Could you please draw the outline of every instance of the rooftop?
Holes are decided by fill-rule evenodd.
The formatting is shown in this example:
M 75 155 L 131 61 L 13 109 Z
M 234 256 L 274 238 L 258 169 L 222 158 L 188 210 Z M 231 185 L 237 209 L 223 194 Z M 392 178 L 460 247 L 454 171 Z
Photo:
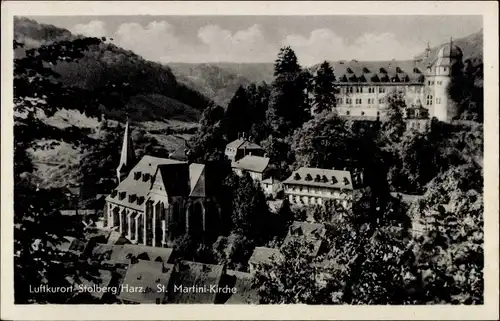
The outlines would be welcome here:
M 116 189 L 116 194 L 112 194 L 107 197 L 106 200 L 115 204 L 126 206 L 133 209 L 142 211 L 144 205 L 140 201 L 142 196 L 142 202 L 151 188 L 153 179 L 152 178 L 155 174 L 159 165 L 168 164 L 181 164 L 186 163 L 179 161 L 170 159 L 154 157 L 153 156 L 145 155 L 130 172 L 128 176 L 120 183 Z M 131 195 L 135 195 L 134 201 L 130 202 L 128 195 L 127 195 L 121 200 L 118 193 L 123 192 Z M 134 179 L 134 173 L 140 173 L 141 177 L 137 179 Z
M 325 236 L 326 232 L 325 225 L 320 223 L 313 223 L 296 221 L 291 224 L 289 231 L 283 243 L 284 246 L 293 240 L 293 239 L 298 237 L 302 237 L 311 242 L 311 254 L 315 256 L 319 254 L 322 242 L 322 238 Z
M 308 186 L 313 186 L 331 188 L 353 190 L 351 175 L 350 171 L 342 170 L 311 168 L 302 167 L 292 173 L 290 177 L 286 179 L 283 183 L 288 184 Z
M 160 262 L 140 260 L 136 263 L 130 264 L 122 283 L 122 286 L 128 286 L 129 288 L 142 287 L 144 291 L 123 291 L 119 294 L 118 298 L 125 301 L 137 303 L 163 303 L 167 293 L 158 290 L 158 284 L 162 285 L 168 288 L 174 268 L 174 264 L 168 264 Z
M 230 286 L 234 286 L 236 289 L 236 293 L 232 294 L 225 303 L 228 304 L 255 304 L 259 303 L 258 290 L 252 287 L 252 282 L 253 278 L 251 274 L 244 272 L 231 270 L 227 270 L 226 274 L 230 284 Z
M 246 155 L 241 159 L 236 162 L 233 162 L 232 165 L 233 168 L 241 169 L 245 170 L 259 173 L 263 173 L 268 166 L 269 164 L 270 159 L 266 157 L 255 156 L 251 155 Z
M 168 263 L 173 252 L 173 248 L 166 248 L 129 244 L 119 245 L 99 244 L 93 248 L 91 256 L 94 259 L 100 262 L 110 264 L 128 264 L 133 256 L 134 257 L 140 260 L 154 261 Z
M 237 139 L 233 141 L 226 145 L 226 148 L 241 149 L 245 148 L 248 149 L 257 149 L 262 150 L 262 147 L 256 144 L 245 139 Z
M 187 261 L 182 261 L 178 263 L 178 272 L 176 272 L 173 281 L 174 286 L 193 287 L 206 287 L 208 288 L 213 285 L 220 285 L 224 267 L 220 265 L 213 265 Z M 190 291 L 185 293 L 181 291 L 177 291 L 172 293 L 172 303 L 187 303 L 191 304 L 196 303 L 216 303 L 216 293 L 208 292 L 202 292 Z
M 282 258 L 282 255 L 278 249 L 263 247 L 256 247 L 254 250 L 252 255 L 249 260 L 249 263 L 256 264 L 269 264 L 273 262 Z
M 95 285 L 103 288 L 109 286 L 113 276 L 113 274 L 110 270 L 98 269 L 95 271 L 87 271 L 86 270 L 87 274 L 79 276 L 75 276 L 69 277 L 68 281 L 78 290 L 78 285 L 83 285 L 88 287 L 92 287 Z M 101 299 L 106 292 L 104 291 L 90 291 L 86 293 L 89 293 L 93 298 Z

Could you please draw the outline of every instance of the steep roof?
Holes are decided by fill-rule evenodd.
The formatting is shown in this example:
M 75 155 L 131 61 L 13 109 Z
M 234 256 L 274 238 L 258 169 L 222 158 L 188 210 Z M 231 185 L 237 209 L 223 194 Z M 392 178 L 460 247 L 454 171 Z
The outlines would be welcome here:
M 90 273 L 90 275 L 86 274 L 79 276 L 71 276 L 68 280 L 74 287 L 76 292 L 79 292 L 78 286 L 83 285 L 87 287 L 93 287 L 94 285 L 98 286 L 102 288 L 108 287 L 113 277 L 112 271 L 102 269 L 98 269 Z M 93 298 L 101 299 L 106 292 L 104 291 L 87 291 Z
M 204 287 L 208 288 L 213 285 L 220 285 L 221 280 L 224 269 L 224 267 L 220 265 L 213 265 L 187 261 L 182 261 L 178 263 L 178 272 L 176 272 L 173 281 L 174 286 L 178 286 L 189 287 L 193 286 L 198 287 Z M 186 293 L 179 291 L 174 291 L 172 295 L 172 303 L 187 303 L 191 304 L 196 303 L 215 303 L 216 299 L 216 293 L 210 292 L 200 292 L 190 291 Z
M 145 155 L 130 172 L 128 176 L 121 182 L 115 190 L 116 192 L 111 194 L 106 197 L 106 201 L 119 205 L 125 206 L 137 210 L 143 210 L 143 202 L 141 202 L 141 197 L 145 198 L 151 188 L 153 177 L 156 172 L 159 165 L 166 164 L 181 164 L 186 163 L 179 161 L 170 159 L 154 157 L 153 156 Z M 130 202 L 128 196 L 131 195 L 135 195 L 134 201 Z M 126 194 L 124 198 L 120 199 L 120 192 L 125 192 Z M 142 177 L 135 179 L 135 173 L 140 173 Z M 142 174 L 147 174 L 148 179 L 144 180 Z
M 269 264 L 274 261 L 281 259 L 282 259 L 282 255 L 278 249 L 263 247 L 256 247 L 254 250 L 252 255 L 249 260 L 249 263 L 256 264 Z
M 164 164 L 158 165 L 158 169 L 154 176 L 156 179 L 160 173 L 163 185 L 168 196 L 188 196 L 190 191 L 190 183 L 189 179 L 190 173 L 189 174 L 190 168 L 187 163 L 178 163 L 176 164 Z
M 195 197 L 205 197 L 206 195 L 205 165 L 203 164 L 193 163 L 189 165 L 190 187 L 190 196 Z
M 166 264 L 162 262 L 139 260 L 137 263 L 129 265 L 124 280 L 123 278 L 122 286 L 128 285 L 129 288 L 142 287 L 144 291 L 122 291 L 118 297 L 121 300 L 138 303 L 156 303 L 159 299 L 159 303 L 163 303 L 167 293 L 157 289 L 158 284 L 165 286 L 167 289 L 170 282 L 174 268 L 174 264 Z
M 91 257 L 97 261 L 107 264 L 128 264 L 132 256 L 142 260 L 156 261 L 168 263 L 173 252 L 173 248 L 165 248 L 131 244 L 118 245 L 102 244 L 98 244 L 92 249 Z
M 266 157 L 263 157 L 251 155 L 247 155 L 241 159 L 237 161 L 232 163 L 232 167 L 235 168 L 260 173 L 264 172 L 267 167 L 268 167 L 270 159 Z
M 318 255 L 320 248 L 322 243 L 321 238 L 325 236 L 326 231 L 325 229 L 325 225 L 320 223 L 312 223 L 306 222 L 294 221 L 291 225 L 288 233 L 284 240 L 283 245 L 284 246 L 290 242 L 295 238 L 303 237 L 304 238 L 311 243 L 311 254 L 315 256 Z
M 283 183 L 286 184 L 290 184 L 308 186 L 312 186 L 352 190 L 353 188 L 351 176 L 351 172 L 344 170 L 335 170 L 315 168 L 310 168 L 302 167 L 292 173 L 290 177 L 286 179 Z M 319 177 L 319 181 L 316 181 L 317 177 Z
M 402 61 L 362 61 L 353 60 L 349 61 L 341 61 L 331 62 L 338 84 L 347 83 L 367 84 L 374 83 L 393 83 L 395 78 L 397 83 L 408 83 L 421 84 L 423 81 L 421 75 L 425 74 L 426 66 L 425 62 L 416 62 L 412 60 Z
M 259 302 L 258 292 L 257 289 L 252 287 L 252 275 L 249 273 L 238 271 L 231 270 L 227 270 L 227 277 L 229 281 L 230 286 L 236 287 L 236 293 L 231 294 L 231 295 L 225 303 L 228 304 L 258 304 Z
M 233 141 L 226 145 L 226 148 L 243 149 L 243 148 L 250 149 L 257 149 L 261 150 L 263 148 L 262 147 L 254 143 L 244 139 L 237 139 Z
M 120 171 L 120 169 L 125 169 L 131 166 L 135 163 L 135 158 L 136 158 L 130 133 L 129 128 L 129 122 L 127 121 L 125 128 L 123 140 L 121 153 L 119 166 L 118 171 Z

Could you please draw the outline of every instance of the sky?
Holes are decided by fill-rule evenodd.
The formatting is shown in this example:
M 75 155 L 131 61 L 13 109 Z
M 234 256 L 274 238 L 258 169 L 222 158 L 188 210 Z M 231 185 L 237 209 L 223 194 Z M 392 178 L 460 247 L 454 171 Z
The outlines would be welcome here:
M 70 16 L 43 16 L 29 17 L 41 23 L 46 23 L 67 29 L 76 34 L 112 37 L 115 44 L 138 54 L 146 59 L 163 63 L 175 62 L 198 63 L 223 62 L 273 62 L 280 48 L 289 44 L 296 53 L 300 63 L 304 65 L 310 65 L 326 60 L 388 60 L 392 59 L 401 60 L 410 59 L 424 50 L 429 42 L 431 47 L 449 41 L 450 37 L 460 38 L 479 31 L 482 27 L 482 16 L 374 16 L 333 15 L 329 16 Z

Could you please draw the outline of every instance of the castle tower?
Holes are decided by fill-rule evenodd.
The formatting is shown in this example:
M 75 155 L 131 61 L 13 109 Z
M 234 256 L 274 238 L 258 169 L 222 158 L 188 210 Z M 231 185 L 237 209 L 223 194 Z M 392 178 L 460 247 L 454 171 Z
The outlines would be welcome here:
M 462 52 L 460 48 L 454 45 L 450 38 L 450 43 L 444 45 L 438 52 L 437 57 L 426 78 L 429 89 L 424 98 L 430 113 L 431 117 L 435 117 L 442 122 L 450 121 L 453 115 L 449 110 L 451 106 L 451 102 L 448 96 L 448 88 L 451 78 L 450 78 L 452 66 L 457 62 L 461 62 L 462 58 Z
M 122 147 L 120 161 L 119 165 L 117 169 L 117 173 L 118 183 L 119 183 L 126 178 L 129 172 L 133 167 L 135 165 L 136 159 L 129 128 L 129 123 L 127 120 L 125 128 Z

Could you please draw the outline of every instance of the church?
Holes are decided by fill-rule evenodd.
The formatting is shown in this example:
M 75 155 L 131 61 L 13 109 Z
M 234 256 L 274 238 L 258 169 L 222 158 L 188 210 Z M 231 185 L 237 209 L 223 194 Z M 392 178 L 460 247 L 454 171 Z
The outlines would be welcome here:
M 137 163 L 131 139 L 128 121 L 125 129 L 120 161 L 117 171 L 118 186 L 106 197 L 105 223 L 108 228 L 115 228 L 133 243 L 161 247 L 166 247 L 178 237 L 186 234 L 199 235 L 205 235 L 213 231 L 219 219 L 219 209 L 210 193 L 210 176 L 213 171 L 203 164 L 190 163 L 173 159 L 161 158 L 146 155 Z
M 404 95 L 406 105 L 405 118 L 409 120 L 430 119 L 434 117 L 443 122 L 450 121 L 454 115 L 447 91 L 450 80 L 451 67 L 456 62 L 462 61 L 462 50 L 450 41 L 434 53 L 428 48 L 422 56 L 406 61 L 385 61 L 359 62 L 355 60 L 349 61 L 340 61 L 332 65 L 337 77 L 336 85 L 340 88 L 336 98 L 336 109 L 339 115 L 348 118 L 354 118 L 366 120 L 383 119 L 386 113 L 388 93 L 399 92 Z

